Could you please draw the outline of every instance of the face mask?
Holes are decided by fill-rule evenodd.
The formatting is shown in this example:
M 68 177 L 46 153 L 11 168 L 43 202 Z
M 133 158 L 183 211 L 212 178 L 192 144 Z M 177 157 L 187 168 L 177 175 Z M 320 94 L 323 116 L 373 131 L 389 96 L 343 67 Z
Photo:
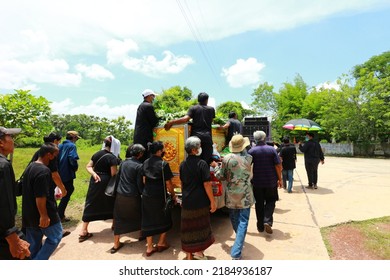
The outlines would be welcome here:
M 309 139 L 309 137 L 307 135 L 305 138 L 305 141 L 308 141 Z
M 196 156 L 200 156 L 202 154 L 202 150 L 201 146 L 198 150 L 197 154 L 196 155 Z
M 165 154 L 165 151 L 161 153 L 161 157 L 163 158 Z

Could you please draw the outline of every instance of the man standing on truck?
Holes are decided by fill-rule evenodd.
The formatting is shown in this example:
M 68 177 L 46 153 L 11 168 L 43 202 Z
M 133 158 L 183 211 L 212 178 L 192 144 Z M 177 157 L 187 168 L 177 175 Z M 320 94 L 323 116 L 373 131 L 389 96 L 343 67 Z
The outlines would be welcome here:
M 206 92 L 202 92 L 198 94 L 198 104 L 190 107 L 186 115 L 181 118 L 168 121 L 164 126 L 165 130 L 169 130 L 173 125 L 178 124 L 182 124 L 188 122 L 191 118 L 192 120 L 191 136 L 196 136 L 200 138 L 201 142 L 201 153 L 200 157 L 204 160 L 209 164 L 211 163 L 212 159 L 211 159 L 213 151 L 212 130 L 212 123 L 215 116 L 215 109 L 212 107 L 207 105 L 208 103 L 209 96 Z
M 147 148 L 147 142 L 153 143 L 153 128 L 157 126 L 158 122 L 158 118 L 155 112 L 154 108 L 152 104 L 157 94 L 150 89 L 146 89 L 141 93 L 144 99 L 142 103 L 138 106 L 137 112 L 134 131 L 134 144 L 141 144 L 145 148 Z M 139 160 L 143 163 L 150 155 L 150 152 L 146 151 L 143 155 Z
M 242 134 L 242 125 L 240 121 L 238 119 L 237 113 L 233 111 L 228 114 L 229 119 L 222 127 L 226 129 L 227 127 L 227 133 L 225 141 L 225 145 L 228 146 L 230 141 L 235 134 Z

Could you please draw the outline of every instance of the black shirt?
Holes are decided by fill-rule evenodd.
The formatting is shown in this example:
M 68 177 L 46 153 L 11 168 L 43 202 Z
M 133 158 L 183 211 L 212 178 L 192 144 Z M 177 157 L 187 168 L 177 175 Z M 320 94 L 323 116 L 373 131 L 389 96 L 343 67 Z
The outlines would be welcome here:
M 280 152 L 280 157 L 282 157 L 282 163 L 283 169 L 288 170 L 292 170 L 296 168 L 296 163 L 295 165 L 296 157 L 296 150 L 295 145 L 287 144 L 285 144 L 282 148 Z
M 180 178 L 182 185 L 182 207 L 186 209 L 197 209 L 205 207 L 210 205 L 210 201 L 204 188 L 204 182 L 210 181 L 210 168 L 208 164 L 197 156 L 191 155 L 180 164 Z
M 131 196 L 140 196 L 143 190 L 142 165 L 138 160 L 133 158 L 129 158 L 122 162 L 120 166 L 119 173 L 119 178 L 117 192 L 122 195 L 130 197 Z
M 55 224 L 60 221 L 57 211 L 57 205 L 54 196 L 54 186 L 52 183 L 52 177 L 50 169 L 42 163 L 32 162 L 25 170 L 23 181 L 22 214 L 22 221 L 23 227 L 31 227 L 38 228 L 39 226 L 40 215 L 36 203 L 36 198 L 41 197 L 46 197 L 46 205 L 47 213 L 50 219 L 50 226 Z
M 17 229 L 15 226 L 15 217 L 17 210 L 16 198 L 15 189 L 16 189 L 15 182 L 15 178 L 14 171 L 10 162 L 2 155 L 0 155 L 0 242 L 6 244 L 5 237 L 17 231 Z
M 169 163 L 165 162 L 163 166 L 163 161 L 161 157 L 156 156 L 152 155 L 151 157 L 144 162 L 143 166 L 142 175 L 146 177 L 144 190 L 143 191 L 143 195 L 154 197 L 164 197 L 164 186 L 163 179 L 162 170 L 164 170 L 164 177 L 165 181 L 169 180 L 169 179 L 173 178 L 173 174 L 170 168 Z
M 104 149 L 97 152 L 90 158 L 93 162 L 93 170 L 98 174 L 104 174 L 112 176 L 111 175 L 111 166 L 117 166 L 119 163 L 119 159 L 114 155 L 110 152 Z
M 234 134 L 242 134 L 242 125 L 240 121 L 234 118 L 230 118 L 228 122 L 229 122 L 228 130 L 226 138 L 226 145 L 228 145 L 230 141 Z
M 188 111 L 187 114 L 191 119 L 192 117 L 192 125 L 191 136 L 197 136 L 202 139 L 204 136 L 212 137 L 212 122 L 215 117 L 215 111 L 213 107 L 198 104 L 198 105 L 191 106 Z
M 312 139 L 310 139 L 310 140 L 303 144 L 304 145 L 300 144 L 299 147 L 300 151 L 304 153 L 304 156 L 305 162 L 313 163 L 317 163 L 321 161 L 319 160 L 324 160 L 324 155 L 321 148 L 320 144 Z
M 158 119 L 155 112 L 152 104 L 148 102 L 144 101 L 144 102 L 140 104 L 137 110 L 134 132 L 134 143 L 142 144 L 146 149 L 146 144 L 153 141 L 153 128 L 157 126 L 158 122 Z

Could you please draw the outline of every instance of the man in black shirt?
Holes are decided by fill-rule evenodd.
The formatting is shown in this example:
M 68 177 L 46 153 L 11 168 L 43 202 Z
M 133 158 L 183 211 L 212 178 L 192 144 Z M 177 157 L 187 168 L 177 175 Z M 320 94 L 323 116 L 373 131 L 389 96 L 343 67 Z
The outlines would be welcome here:
M 229 113 L 229 119 L 223 127 L 223 128 L 228 129 L 227 132 L 227 134 L 225 140 L 225 145 L 228 146 L 231 139 L 235 134 L 242 134 L 242 126 L 241 122 L 236 118 L 238 118 L 236 112 L 233 112 L 233 111 Z
M 318 173 L 318 166 L 320 162 L 324 165 L 324 155 L 321 147 L 319 143 L 314 140 L 314 134 L 310 132 L 306 136 L 308 141 L 303 144 L 299 142 L 299 147 L 300 151 L 304 153 L 305 168 L 307 173 L 308 180 L 308 184 L 307 188 L 312 188 L 317 189 Z
M 26 234 L 27 240 L 30 244 L 31 256 L 33 260 L 47 260 L 56 249 L 62 238 L 63 229 L 61 223 L 57 210 L 57 206 L 54 196 L 54 188 L 52 182 L 52 175 L 48 166 L 50 161 L 54 159 L 58 155 L 59 151 L 58 147 L 52 143 L 47 143 L 42 145 L 39 151 L 39 156 L 37 161 L 33 162 L 26 168 L 23 179 L 22 215 L 22 223 L 26 230 Z M 47 236 L 45 240 L 42 244 L 43 236 Z
M 212 160 L 211 156 L 213 151 L 212 130 L 212 123 L 215 116 L 215 110 L 212 106 L 207 106 L 209 97 L 210 96 L 206 93 L 203 92 L 198 94 L 198 104 L 190 107 L 186 115 L 181 118 L 168 121 L 164 127 L 167 131 L 175 124 L 180 124 L 185 123 L 192 119 L 191 136 L 196 136 L 200 138 L 201 142 L 201 153 L 200 157 L 204 160 L 209 164 L 210 164 Z
M 296 167 L 296 150 L 295 145 L 291 144 L 288 137 L 283 138 L 283 147 L 281 148 L 279 156 L 280 156 L 282 160 L 282 164 L 283 170 L 282 168 L 283 186 L 285 190 L 287 187 L 288 193 L 292 193 L 293 178 L 293 174 L 294 170 Z M 288 189 L 287 186 L 287 179 L 288 181 Z
M 140 144 L 147 149 L 147 142 L 153 143 L 153 128 L 157 126 L 158 122 L 158 118 L 155 112 L 154 108 L 152 104 L 154 99 L 157 94 L 150 90 L 151 89 L 147 89 L 143 91 L 142 95 L 144 99 L 142 103 L 138 106 L 137 112 L 134 131 L 134 144 Z M 143 162 L 151 155 L 147 150 L 139 161 Z
M 16 193 L 15 176 L 13 168 L 10 162 L 7 158 L 8 155 L 13 153 L 14 149 L 14 141 L 12 136 L 19 133 L 22 129 L 18 128 L 8 129 L 4 127 L 0 127 L 0 260 L 24 259 L 26 257 L 30 256 L 29 243 L 19 237 L 20 232 L 15 225 L 15 217 L 17 209 L 16 198 Z

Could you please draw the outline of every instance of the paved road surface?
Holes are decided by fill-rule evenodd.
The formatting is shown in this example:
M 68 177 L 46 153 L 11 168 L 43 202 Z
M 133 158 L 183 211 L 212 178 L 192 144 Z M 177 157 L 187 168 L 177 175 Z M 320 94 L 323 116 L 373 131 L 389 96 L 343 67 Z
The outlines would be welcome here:
M 252 209 L 243 255 L 243 260 L 325 260 L 329 258 L 320 233 L 320 228 L 353 220 L 363 220 L 390 215 L 390 159 L 372 159 L 327 157 L 324 165 L 319 165 L 319 181 L 317 190 L 305 189 L 307 181 L 303 157 L 298 157 L 297 168 L 294 174 L 294 193 L 289 194 L 282 189 L 279 191 L 280 199 L 277 203 L 274 218 L 274 234 L 258 233 L 256 229 L 256 219 L 254 209 Z M 181 260 L 185 259 L 185 253 L 181 251 L 179 235 L 179 210 L 173 212 L 175 227 L 168 233 L 168 239 L 172 247 L 161 253 L 156 253 L 149 258 L 145 256 L 145 241 L 137 242 L 137 232 L 123 236 L 120 241 L 125 242 L 125 246 L 115 254 L 110 254 L 110 249 L 113 245 L 113 234 L 111 230 L 111 221 L 99 221 L 90 223 L 89 230 L 94 234 L 92 238 L 82 243 L 78 243 L 78 234 L 80 230 L 81 224 L 76 227 L 68 237 L 64 238 L 56 251 L 51 258 L 57 260 L 137 260 L 150 259 Z M 230 248 L 234 241 L 234 233 L 227 215 L 219 214 L 213 214 L 212 220 L 213 231 L 217 240 L 205 253 L 211 260 L 230 260 Z

